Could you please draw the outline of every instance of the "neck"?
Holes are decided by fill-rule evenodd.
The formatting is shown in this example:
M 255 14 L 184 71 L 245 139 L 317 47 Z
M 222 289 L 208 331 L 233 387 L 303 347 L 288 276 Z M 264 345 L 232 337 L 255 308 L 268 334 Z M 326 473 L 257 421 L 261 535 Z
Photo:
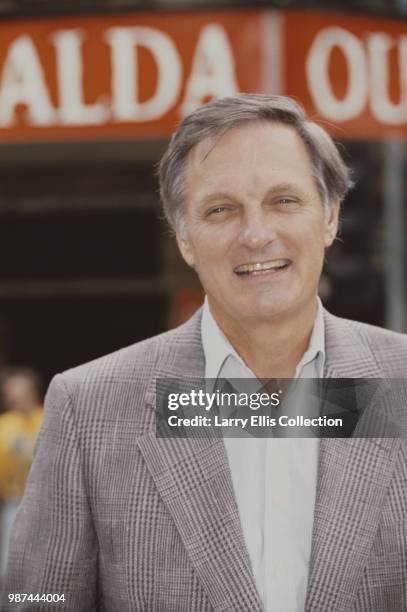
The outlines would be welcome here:
M 225 335 L 236 351 L 242 358 L 251 371 L 259 378 L 292 378 L 295 374 L 295 369 L 308 347 L 314 324 L 317 308 L 316 300 L 306 311 L 302 310 L 299 316 L 287 315 L 279 316 L 266 321 L 256 322 L 247 322 L 219 319 L 211 308 L 212 314 Z

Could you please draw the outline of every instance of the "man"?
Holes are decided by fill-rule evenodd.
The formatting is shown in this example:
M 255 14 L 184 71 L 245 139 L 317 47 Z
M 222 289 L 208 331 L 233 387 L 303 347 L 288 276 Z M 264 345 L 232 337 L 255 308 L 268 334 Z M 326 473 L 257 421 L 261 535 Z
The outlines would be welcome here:
M 64 597 L 66 610 L 151 611 L 173 612 L 230 611 L 400 612 L 407 609 L 407 447 L 400 438 L 367 439 L 227 440 L 209 437 L 180 439 L 156 437 L 155 425 L 157 379 L 222 378 L 378 378 L 406 376 L 407 342 L 404 336 L 329 315 L 316 298 L 325 251 L 336 237 L 340 203 L 351 184 L 349 174 L 328 134 L 305 117 L 301 108 L 287 97 L 243 95 L 210 102 L 187 117 L 174 135 L 159 168 L 165 214 L 174 229 L 183 258 L 195 268 L 206 294 L 206 304 L 184 326 L 55 377 L 48 393 L 45 416 L 34 464 L 14 529 L 6 593 L 54 593 Z M 19 609 L 47 609 L 45 604 L 24 604 Z M 385 393 L 376 401 L 387 407 Z

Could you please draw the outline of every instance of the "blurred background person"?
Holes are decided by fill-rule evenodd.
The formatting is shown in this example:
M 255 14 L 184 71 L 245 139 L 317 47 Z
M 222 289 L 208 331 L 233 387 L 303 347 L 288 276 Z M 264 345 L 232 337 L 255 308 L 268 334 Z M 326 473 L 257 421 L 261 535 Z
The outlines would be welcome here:
M 0 416 L 0 577 L 4 574 L 7 555 L 9 533 L 16 512 L 23 493 L 25 484 L 31 464 L 35 441 L 40 427 L 42 416 L 42 398 L 40 377 L 34 370 L 27 368 L 11 368 L 0 373 L 0 399 L 3 412 Z

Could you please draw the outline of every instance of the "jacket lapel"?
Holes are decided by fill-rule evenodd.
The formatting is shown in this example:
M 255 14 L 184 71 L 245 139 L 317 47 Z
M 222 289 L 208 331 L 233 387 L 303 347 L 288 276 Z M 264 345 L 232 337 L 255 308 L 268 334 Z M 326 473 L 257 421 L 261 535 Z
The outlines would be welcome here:
M 353 439 L 321 439 L 318 482 L 314 521 L 310 570 L 306 606 L 307 612 L 344 612 L 353 609 L 357 592 L 377 530 L 387 490 L 400 447 L 400 439 L 392 438 Z M 356 340 L 347 322 L 325 313 L 326 355 L 325 377 L 336 378 L 380 378 L 381 372 L 367 343 L 360 338 Z M 383 383 L 380 397 L 375 396 L 382 411 L 386 410 L 388 386 Z
M 154 431 L 139 439 L 138 445 L 147 467 L 164 502 L 174 521 L 190 559 L 199 577 L 214 610 L 223 612 L 241 609 L 261 612 L 263 608 L 256 588 L 242 531 L 223 439 L 207 438 L 159 438 Z M 150 385 L 146 398 L 148 404 L 155 409 L 157 401 L 157 378 L 171 378 L 182 380 L 204 378 L 205 365 L 200 332 L 200 311 L 190 321 L 179 329 L 178 336 L 170 346 L 164 345 L 155 368 L 157 373 Z

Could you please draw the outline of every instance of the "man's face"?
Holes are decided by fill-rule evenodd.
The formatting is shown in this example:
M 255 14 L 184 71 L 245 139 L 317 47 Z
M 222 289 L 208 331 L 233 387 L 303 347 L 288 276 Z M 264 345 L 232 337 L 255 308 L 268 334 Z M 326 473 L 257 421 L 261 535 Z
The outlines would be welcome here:
M 338 204 L 334 208 L 332 214 L 327 217 L 312 175 L 311 161 L 303 141 L 293 128 L 279 123 L 251 123 L 232 129 L 221 137 L 204 140 L 191 150 L 187 163 L 186 176 L 186 236 L 177 238 L 183 256 L 187 263 L 196 269 L 214 315 L 219 322 L 260 322 L 300 315 L 306 317 L 314 310 L 319 280 L 322 268 L 325 248 L 331 245 L 337 230 Z

